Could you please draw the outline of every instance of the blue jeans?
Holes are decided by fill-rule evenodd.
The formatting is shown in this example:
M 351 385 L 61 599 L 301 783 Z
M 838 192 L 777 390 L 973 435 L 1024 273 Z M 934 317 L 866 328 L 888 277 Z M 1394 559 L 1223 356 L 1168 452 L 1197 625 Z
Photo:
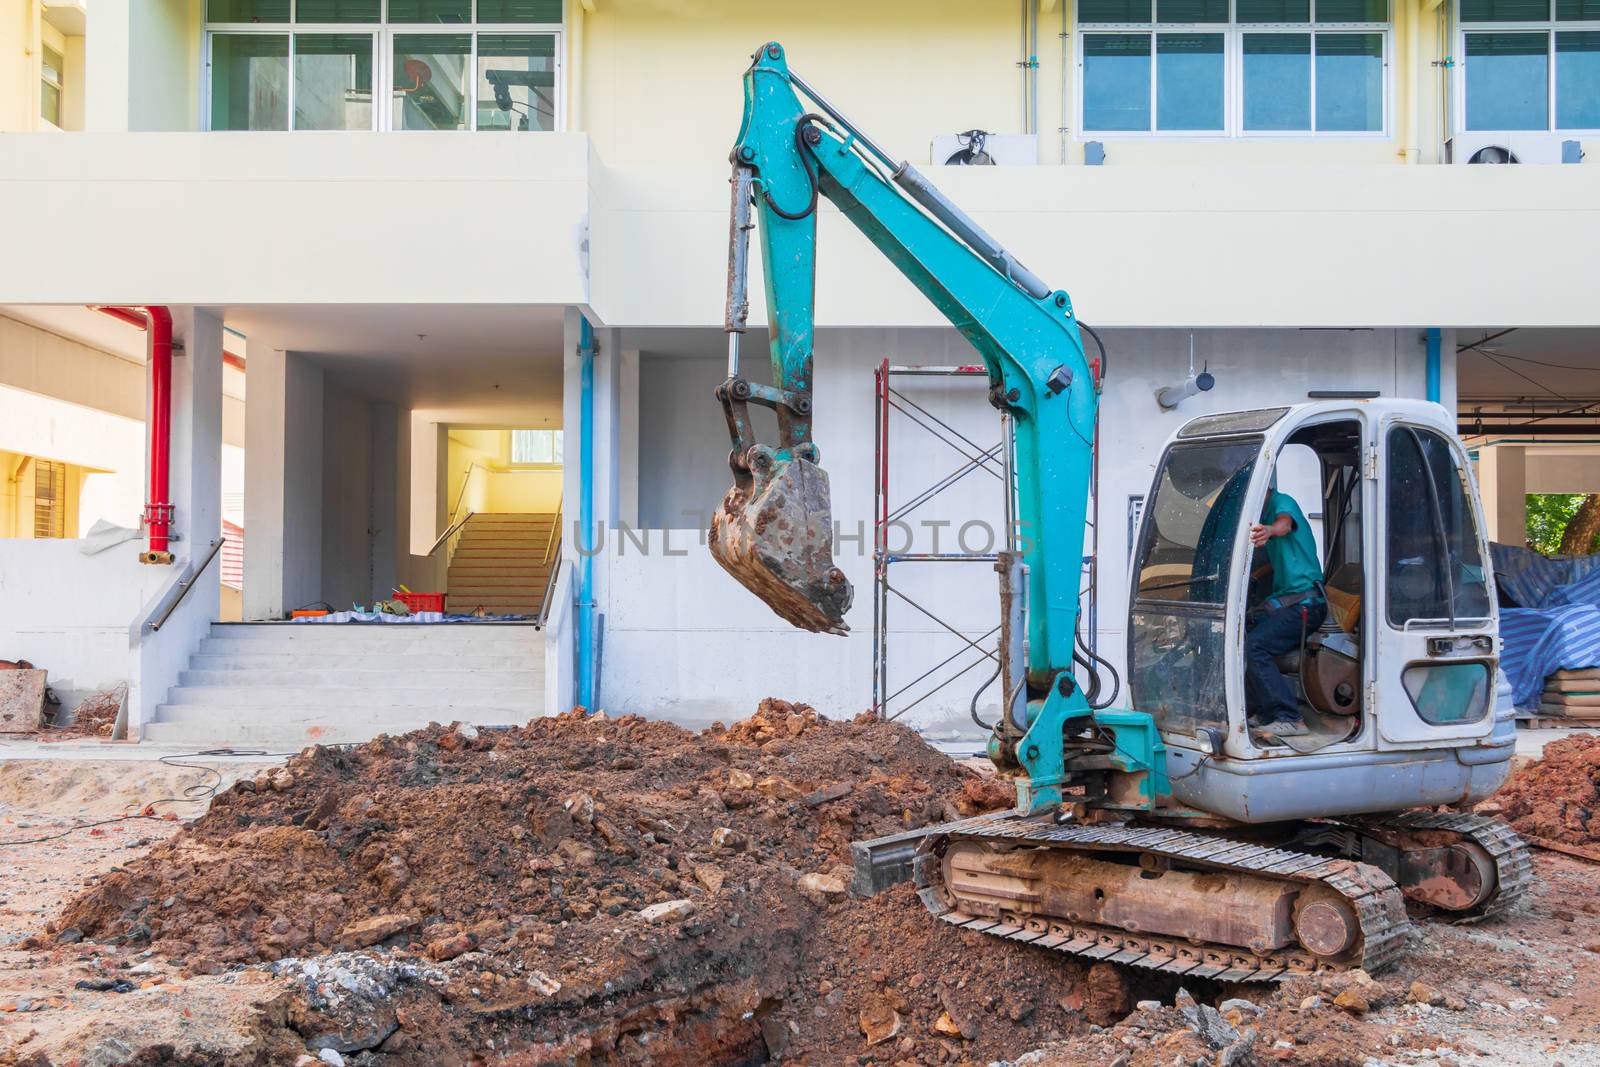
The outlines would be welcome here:
M 1248 714 L 1252 725 L 1260 726 L 1279 721 L 1297 721 L 1301 719 L 1295 689 L 1274 663 L 1274 657 L 1300 648 L 1301 635 L 1313 633 L 1326 618 L 1327 606 L 1324 600 L 1307 600 L 1253 616 L 1247 623 L 1245 676 Z

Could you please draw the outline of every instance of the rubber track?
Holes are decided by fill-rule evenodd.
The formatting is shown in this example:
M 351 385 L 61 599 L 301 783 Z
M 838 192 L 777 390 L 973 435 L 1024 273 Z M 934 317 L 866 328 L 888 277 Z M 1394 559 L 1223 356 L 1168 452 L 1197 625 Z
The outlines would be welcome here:
M 1483 848 L 1496 864 L 1497 891 L 1486 904 L 1460 914 L 1442 911 L 1438 914 L 1452 917 L 1456 923 L 1471 924 L 1504 914 L 1522 899 L 1531 885 L 1533 875 L 1530 849 L 1520 836 L 1506 823 L 1490 817 L 1465 813 L 1412 812 L 1389 818 L 1376 820 L 1363 824 L 1401 831 L 1444 831 L 1457 833 Z M 1359 832 L 1361 824 L 1351 824 Z
M 1376 867 L 1346 859 L 1334 859 L 1164 827 L 1055 825 L 1033 820 L 997 820 L 990 816 L 948 824 L 926 837 L 912 868 L 919 896 L 933 915 L 956 926 L 1080 956 L 1193 977 L 1229 982 L 1281 981 L 1316 971 L 1334 971 L 1359 966 L 1371 973 L 1382 969 L 1399 957 L 1410 929 L 1400 888 Z M 1362 933 L 1362 959 L 1345 967 L 1293 965 L 1284 955 L 1310 956 L 1302 950 L 1261 958 L 1238 946 L 1193 943 L 1185 939 L 1155 938 L 1115 928 L 1055 919 L 1053 925 L 1072 928 L 1068 935 L 1039 928 L 1053 923 L 1041 915 L 1029 928 L 975 916 L 945 906 L 937 886 L 941 843 L 957 838 L 993 840 L 1082 851 L 1145 854 L 1168 857 L 1186 866 L 1259 875 L 1305 884 L 1320 883 L 1345 897 L 1354 907 Z M 1158 946 L 1176 946 L 1179 952 L 1151 951 L 1152 941 Z M 1094 936 L 1074 936 L 1080 931 Z

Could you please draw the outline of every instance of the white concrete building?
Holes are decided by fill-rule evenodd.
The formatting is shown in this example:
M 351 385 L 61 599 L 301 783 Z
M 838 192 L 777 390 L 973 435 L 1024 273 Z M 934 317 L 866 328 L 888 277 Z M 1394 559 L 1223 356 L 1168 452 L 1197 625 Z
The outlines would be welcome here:
M 1511 10 L 1493 0 L 885 2 L 788 5 L 587 0 L 4 0 L 0 207 L 0 448 L 100 471 L 137 453 L 146 393 L 127 360 L 93 371 L 94 353 L 137 351 L 137 333 L 86 307 L 170 307 L 178 335 L 172 432 L 176 563 L 141 566 L 134 543 L 86 557 L 70 537 L 0 540 L 0 657 L 32 659 L 77 692 L 128 681 L 130 734 L 158 739 L 183 705 L 203 709 L 169 740 L 339 737 L 473 710 L 482 721 L 561 710 L 577 702 L 576 520 L 586 495 L 605 542 L 593 561 L 596 704 L 696 721 L 742 716 L 767 694 L 803 699 L 836 716 L 873 704 L 876 368 L 972 363 L 967 345 L 831 206 L 821 208 L 815 430 L 846 539 L 840 564 L 858 590 L 847 639 L 794 632 L 714 567 L 699 537 L 729 479 L 721 411 L 728 148 L 738 128 L 741 75 L 755 46 L 782 39 L 793 65 L 881 143 L 917 164 L 1048 283 L 1065 289 L 1106 342 L 1092 640 L 1113 663 L 1123 661 L 1130 529 L 1165 438 L 1191 416 L 1340 393 L 1432 398 L 1488 425 L 1474 437 L 1497 536 L 1515 539 L 1522 492 L 1600 490 L 1589 423 L 1599 401 L 1600 11 L 1573 0 Z M 474 704 L 452 675 L 390 717 L 337 711 L 348 690 L 382 684 L 382 666 L 334 663 L 288 695 L 243 699 L 221 672 L 267 668 L 237 656 L 244 631 L 210 631 L 221 612 L 214 563 L 159 631 L 148 628 L 218 537 L 231 501 L 246 535 L 241 618 L 261 622 L 309 605 L 370 605 L 398 586 L 451 593 L 453 609 L 493 595 L 451 566 L 467 514 L 556 515 L 564 532 L 544 630 L 515 636 L 487 671 L 527 666 Z M 974 655 L 935 666 L 995 625 L 993 574 L 978 564 L 921 572 L 905 564 L 894 581 L 956 633 L 895 597 L 888 618 L 889 681 L 891 711 L 932 729 L 960 723 L 982 675 Z M 895 387 L 983 450 L 998 436 L 979 382 L 915 377 Z M 965 461 L 905 418 L 891 415 L 890 497 L 903 504 Z M 917 544 L 999 511 L 998 482 L 980 469 L 910 517 Z M 44 26 L 77 26 L 59 45 L 70 122 L 45 122 Z M 74 496 L 77 516 L 134 524 L 141 501 L 128 482 Z M 582 477 L 581 321 L 594 329 L 591 477 Z M 27 414 L 47 399 L 95 426 L 51 431 L 99 451 L 51 448 Z M 1188 374 L 1191 350 L 1218 386 L 1167 412 L 1154 394 Z M 962 130 L 990 131 L 995 167 L 943 166 Z M 396 657 L 468 654 L 474 639 L 445 635 L 360 653 Z M 313 668 L 305 643 L 357 639 L 300 623 L 279 672 Z M 336 695 L 326 710 L 295 713 L 317 687 Z M 1501 147 L 1521 165 L 1467 165 Z

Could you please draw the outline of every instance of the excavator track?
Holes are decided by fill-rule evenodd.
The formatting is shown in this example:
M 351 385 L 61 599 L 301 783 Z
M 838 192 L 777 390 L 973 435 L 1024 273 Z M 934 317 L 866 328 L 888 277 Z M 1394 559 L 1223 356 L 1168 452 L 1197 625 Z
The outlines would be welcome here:
M 1524 898 L 1532 882 L 1533 875 L 1530 849 L 1519 835 L 1506 823 L 1490 817 L 1466 813 L 1417 811 L 1375 820 L 1347 821 L 1342 823 L 1361 834 L 1375 831 L 1403 841 L 1420 835 L 1437 841 L 1441 835 L 1449 835 L 1476 846 L 1493 865 L 1493 891 L 1486 900 L 1459 912 L 1440 909 L 1457 923 L 1472 924 L 1504 914 Z
M 933 915 L 955 926 L 1084 957 L 1191 977 L 1230 982 L 1275 982 L 1307 974 L 1360 967 L 1370 972 L 1381 970 L 1399 957 L 1410 928 L 1401 890 L 1385 873 L 1369 864 L 1314 855 L 1166 827 L 1082 825 L 1054 825 L 1049 822 L 983 816 L 946 825 L 923 839 L 911 867 L 919 897 Z M 981 915 L 953 906 L 941 873 L 944 850 L 963 840 L 1064 850 L 1090 857 L 1138 856 L 1141 863 L 1172 863 L 1190 871 L 1234 873 L 1268 881 L 1320 887 L 1346 904 L 1358 925 L 1351 947 L 1333 964 L 1298 945 L 1260 955 L 1232 944 L 1153 936 L 1133 930 L 1074 921 L 1061 917 L 1000 909 L 997 915 Z

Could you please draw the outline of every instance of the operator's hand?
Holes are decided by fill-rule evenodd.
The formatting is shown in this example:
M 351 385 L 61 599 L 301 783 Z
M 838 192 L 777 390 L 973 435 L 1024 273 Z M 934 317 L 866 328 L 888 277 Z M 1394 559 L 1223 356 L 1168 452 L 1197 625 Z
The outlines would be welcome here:
M 1272 528 L 1255 522 L 1250 529 L 1249 538 L 1253 547 L 1258 548 L 1264 546 L 1273 535 Z

